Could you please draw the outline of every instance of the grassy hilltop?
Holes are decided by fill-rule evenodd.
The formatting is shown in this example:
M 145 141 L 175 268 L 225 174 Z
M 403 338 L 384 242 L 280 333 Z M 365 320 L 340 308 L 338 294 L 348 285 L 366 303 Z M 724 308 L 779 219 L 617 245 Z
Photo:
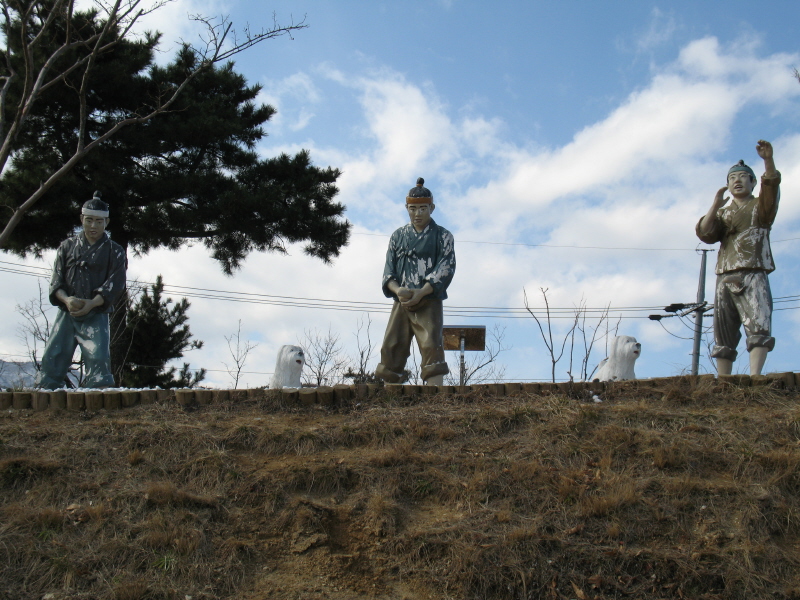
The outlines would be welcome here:
M 4 411 L 0 416 L 0 600 L 155 599 L 490 599 L 800 599 L 800 392 L 768 387 L 740 387 L 678 379 L 650 388 L 620 388 L 598 405 L 556 394 L 498 397 L 476 394 L 408 398 L 382 397 L 337 408 L 286 408 L 270 400 L 208 405 L 187 412 L 175 403 L 99 413 Z

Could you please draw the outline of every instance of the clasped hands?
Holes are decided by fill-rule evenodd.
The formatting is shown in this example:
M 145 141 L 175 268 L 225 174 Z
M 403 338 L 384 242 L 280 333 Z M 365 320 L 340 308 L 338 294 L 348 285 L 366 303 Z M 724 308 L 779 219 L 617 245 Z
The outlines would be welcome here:
M 65 294 L 59 296 L 59 298 L 65 305 L 71 317 L 81 317 L 87 315 L 93 308 L 105 304 L 102 295 L 98 294 L 92 299 L 83 299 L 73 296 L 68 296 Z
M 399 287 L 396 292 L 396 293 L 401 304 L 404 308 L 410 308 L 415 306 L 428 294 L 424 288 L 416 289 L 412 289 L 403 287 Z
M 393 293 L 397 296 L 398 300 L 403 307 L 409 309 L 418 305 L 424 297 L 431 294 L 434 290 L 430 283 L 426 281 L 424 285 L 419 289 L 409 288 L 401 286 L 394 280 L 390 280 L 387 287 Z

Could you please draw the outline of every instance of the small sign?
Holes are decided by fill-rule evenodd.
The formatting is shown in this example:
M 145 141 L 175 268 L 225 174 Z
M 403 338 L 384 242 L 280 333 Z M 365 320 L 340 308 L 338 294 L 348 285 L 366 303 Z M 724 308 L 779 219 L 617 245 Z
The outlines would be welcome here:
M 486 326 L 445 325 L 443 327 L 444 349 L 451 351 L 459 351 L 461 348 L 461 338 L 464 337 L 466 351 L 485 351 L 485 338 Z

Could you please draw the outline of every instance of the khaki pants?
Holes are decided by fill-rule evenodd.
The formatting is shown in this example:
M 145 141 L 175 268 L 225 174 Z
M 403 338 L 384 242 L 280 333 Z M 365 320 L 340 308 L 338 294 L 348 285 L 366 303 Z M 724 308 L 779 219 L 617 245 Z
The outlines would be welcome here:
M 424 305 L 414 312 L 408 311 L 398 302 L 394 303 L 381 350 L 381 362 L 376 369 L 375 375 L 390 383 L 400 383 L 403 379 L 403 372 L 409 355 L 412 337 L 416 337 L 421 357 L 421 378 L 427 380 L 434 375 L 443 375 L 449 373 L 443 347 L 443 309 L 441 300 L 431 299 L 423 299 Z
M 743 325 L 746 335 L 746 346 L 748 353 L 755 347 L 765 347 L 770 351 L 774 348 L 775 340 L 771 335 L 772 298 L 767 273 L 763 271 L 739 271 L 717 276 L 713 318 L 714 326 L 715 344 L 710 357 L 735 361 L 737 356 L 736 348 L 741 338 L 741 329 Z M 730 275 L 740 275 L 743 284 L 725 283 L 724 278 Z

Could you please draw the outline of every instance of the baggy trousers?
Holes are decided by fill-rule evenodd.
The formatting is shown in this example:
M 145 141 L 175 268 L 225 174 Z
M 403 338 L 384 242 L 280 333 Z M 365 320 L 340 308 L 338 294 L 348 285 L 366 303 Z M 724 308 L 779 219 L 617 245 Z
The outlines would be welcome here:
M 71 364 L 76 346 L 80 345 L 86 371 L 83 386 L 89 388 L 98 388 L 113 387 L 115 383 L 110 369 L 110 348 L 109 317 L 108 313 L 96 313 L 78 318 L 71 317 L 65 310 L 58 310 L 52 329 L 44 350 L 40 371 L 34 386 L 46 389 L 57 389 L 63 387 L 67 372 Z
M 443 344 L 443 308 L 441 299 L 423 299 L 424 305 L 414 312 L 404 309 L 396 300 L 393 305 L 381 350 L 381 361 L 374 374 L 390 383 L 400 383 L 403 379 L 403 372 L 410 353 L 412 337 L 416 337 L 421 356 L 421 378 L 425 381 L 436 375 L 443 375 L 450 372 L 445 359 Z
M 715 344 L 710 357 L 735 361 L 737 356 L 736 348 L 741 338 L 741 328 L 743 325 L 746 335 L 746 346 L 748 353 L 755 347 L 765 347 L 770 351 L 774 348 L 775 340 L 771 335 L 772 296 L 767 273 L 763 271 L 737 271 L 739 272 L 717 275 L 713 321 L 714 325 Z M 742 283 L 726 283 L 725 278 L 732 275 L 741 276 Z

